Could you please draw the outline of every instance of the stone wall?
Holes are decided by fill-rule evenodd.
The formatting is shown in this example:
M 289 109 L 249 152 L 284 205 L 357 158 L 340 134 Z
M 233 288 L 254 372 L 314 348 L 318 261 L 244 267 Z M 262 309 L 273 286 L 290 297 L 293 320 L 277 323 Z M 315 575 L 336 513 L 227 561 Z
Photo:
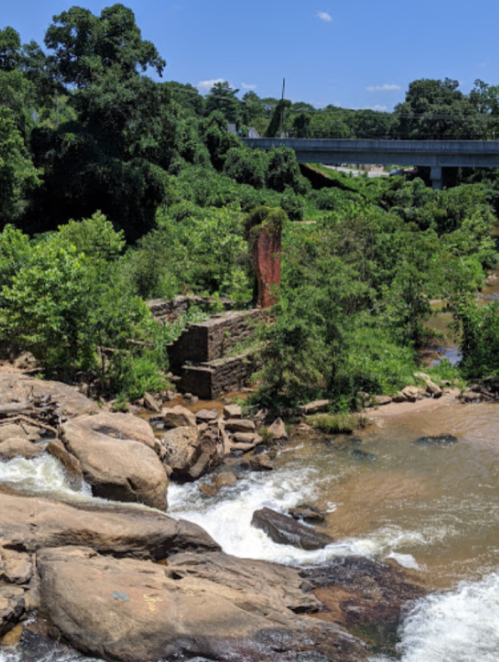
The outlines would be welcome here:
M 254 333 L 255 326 L 263 317 L 263 312 L 259 310 L 247 310 L 249 311 L 229 312 L 215 316 L 201 323 L 189 325 L 178 339 L 168 347 L 170 367 L 173 372 L 178 372 L 186 363 L 203 364 L 220 359 L 227 355 L 235 346 L 248 340 Z
M 178 384 L 180 391 L 192 393 L 205 400 L 214 400 L 231 391 L 237 391 L 247 384 L 249 379 L 256 369 L 255 360 L 249 352 L 239 356 L 219 359 L 210 363 L 197 366 L 183 366 L 181 373 L 181 379 Z
M 186 315 L 191 307 L 196 307 L 203 311 L 210 312 L 215 305 L 223 304 L 225 310 L 230 310 L 233 306 L 232 302 L 228 299 L 214 299 L 209 297 L 193 296 L 177 296 L 172 300 L 168 301 L 160 299 L 150 300 L 146 302 L 154 318 L 161 322 L 172 322 L 182 315 Z

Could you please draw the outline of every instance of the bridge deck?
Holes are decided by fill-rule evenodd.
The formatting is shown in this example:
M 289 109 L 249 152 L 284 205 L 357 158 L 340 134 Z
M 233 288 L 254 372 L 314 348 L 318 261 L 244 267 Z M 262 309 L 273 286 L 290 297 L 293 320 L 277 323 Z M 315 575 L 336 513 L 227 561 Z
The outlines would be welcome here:
M 249 147 L 267 150 L 273 147 L 285 146 L 295 150 L 298 162 L 315 163 L 395 164 L 400 165 L 428 166 L 433 168 L 452 167 L 499 167 L 499 141 L 417 141 L 371 140 L 323 139 L 280 139 L 262 138 L 260 139 L 244 139 L 244 143 Z

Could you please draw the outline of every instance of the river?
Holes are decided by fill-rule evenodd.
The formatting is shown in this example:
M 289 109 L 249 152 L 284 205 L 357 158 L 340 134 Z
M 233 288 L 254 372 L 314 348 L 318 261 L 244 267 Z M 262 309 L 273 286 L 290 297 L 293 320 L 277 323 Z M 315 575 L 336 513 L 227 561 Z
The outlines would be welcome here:
M 298 432 L 289 443 L 279 449 L 274 473 L 245 473 L 236 487 L 223 489 L 217 496 L 209 497 L 200 492 L 197 484 L 169 486 L 170 514 L 199 523 L 220 543 L 226 552 L 242 557 L 257 558 L 295 565 L 316 565 L 335 555 L 363 555 L 382 559 L 393 558 L 402 566 L 418 569 L 431 595 L 415 604 L 401 631 L 401 662 L 497 662 L 499 655 L 499 459 L 498 405 L 488 404 L 463 405 L 450 402 L 393 416 L 377 416 L 372 425 L 353 436 L 326 437 L 309 432 Z M 273 543 L 263 532 L 250 526 L 252 513 L 263 505 L 282 511 L 305 502 L 327 512 L 323 529 L 338 541 L 323 550 L 311 552 Z M 44 457 L 30 461 L 18 459 L 0 464 L 0 482 L 66 500 L 93 501 L 89 491 L 73 492 L 56 460 Z M 421 437 L 445 432 L 457 438 L 455 443 L 440 445 L 416 443 Z M 50 651 L 50 657 L 38 656 L 37 660 L 78 660 L 77 654 Z M 15 652 L 0 652 L 0 662 L 23 662 Z M 387 658 L 377 658 L 376 662 L 387 662 Z

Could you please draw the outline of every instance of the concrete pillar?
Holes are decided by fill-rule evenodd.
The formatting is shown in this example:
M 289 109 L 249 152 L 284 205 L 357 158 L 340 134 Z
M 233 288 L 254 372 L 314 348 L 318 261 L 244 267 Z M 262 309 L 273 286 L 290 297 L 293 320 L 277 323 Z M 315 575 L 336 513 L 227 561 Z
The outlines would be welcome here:
M 432 181 L 432 188 L 438 190 L 442 190 L 442 167 L 438 166 L 431 167 L 430 177 Z

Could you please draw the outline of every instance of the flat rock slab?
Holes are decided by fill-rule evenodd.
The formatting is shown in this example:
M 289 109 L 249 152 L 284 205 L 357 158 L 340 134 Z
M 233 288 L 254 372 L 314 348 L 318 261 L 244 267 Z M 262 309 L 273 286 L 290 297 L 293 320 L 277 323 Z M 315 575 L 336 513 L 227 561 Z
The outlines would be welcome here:
M 334 539 L 327 535 L 319 532 L 312 528 L 298 522 L 292 517 L 279 513 L 268 508 L 264 508 L 254 512 L 251 524 L 255 527 L 261 529 L 276 543 L 286 545 L 291 545 L 308 550 L 314 550 L 321 549 L 334 542 Z
M 139 558 L 164 559 L 170 554 L 190 550 L 213 551 L 221 548 L 200 526 L 181 520 L 177 521 L 165 515 L 144 509 L 121 506 L 104 508 L 92 507 L 78 507 L 42 498 L 18 496 L 0 493 L 0 545 L 4 544 L 29 552 L 35 552 L 41 548 L 73 545 L 90 547 L 103 553 Z
M 288 609 L 296 613 L 314 613 L 321 610 L 322 605 L 311 592 L 312 584 L 302 578 L 298 569 L 263 561 L 242 559 L 220 552 L 198 554 L 192 553 L 181 553 L 168 558 L 167 574 L 173 578 L 195 578 L 208 580 L 236 590 L 247 595 L 252 594 L 253 598 L 266 599 L 272 608 Z
M 67 422 L 61 427 L 62 439 L 68 451 L 78 459 L 85 479 L 91 486 L 94 495 L 113 500 L 125 502 L 138 502 L 165 511 L 167 504 L 166 494 L 168 481 L 165 468 L 153 447 L 157 444 L 152 430 L 146 422 L 131 415 L 123 414 L 101 414 L 97 416 L 78 417 Z
M 54 400 L 58 402 L 61 413 L 66 416 L 70 417 L 88 414 L 96 414 L 100 411 L 98 406 L 95 402 L 84 396 L 74 387 L 58 382 L 40 380 L 18 373 L 0 372 L 0 403 L 23 402 L 32 396 L 37 397 L 51 396 Z
M 225 423 L 225 428 L 228 432 L 237 433 L 255 433 L 256 429 L 255 425 L 252 421 L 244 419 L 228 419 Z
M 269 610 L 269 601 L 202 578 L 168 576 L 168 568 L 141 561 L 101 557 L 90 550 L 82 548 L 43 549 L 38 556 L 41 603 L 44 612 L 68 642 L 84 653 L 115 660 L 149 662 L 161 659 L 181 659 L 199 656 L 219 661 L 264 662 L 284 659 L 301 652 L 314 653 L 320 658 L 321 646 L 327 646 L 327 657 L 342 662 L 364 659 L 366 651 L 359 641 L 348 635 L 340 627 L 301 618 L 288 610 Z

